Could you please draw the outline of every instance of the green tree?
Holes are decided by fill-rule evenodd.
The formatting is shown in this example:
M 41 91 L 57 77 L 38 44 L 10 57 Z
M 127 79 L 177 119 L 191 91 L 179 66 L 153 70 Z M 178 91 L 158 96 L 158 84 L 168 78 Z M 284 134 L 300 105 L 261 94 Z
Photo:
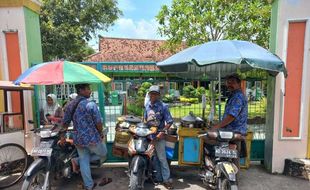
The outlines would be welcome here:
M 68 0 L 42 0 L 42 4 L 40 18 L 40 23 L 42 40 L 43 56 L 44 61 L 49 61 L 55 59 L 60 59 L 62 58 L 74 61 L 82 61 L 87 56 L 95 52 L 95 51 L 86 44 L 90 40 L 92 35 L 95 35 L 97 30 L 107 30 L 121 14 L 121 12 L 117 7 L 117 2 L 114 0 L 76 0 L 72 1 Z
M 213 40 L 228 39 L 234 39 L 251 41 L 260 45 L 268 49 L 268 47 L 271 6 L 266 0 L 173 0 L 171 7 L 164 5 L 156 17 L 160 25 L 159 27 L 159 31 L 162 36 L 169 37 L 165 47 L 175 52 L 182 44 L 183 41 L 186 46 L 192 46 Z

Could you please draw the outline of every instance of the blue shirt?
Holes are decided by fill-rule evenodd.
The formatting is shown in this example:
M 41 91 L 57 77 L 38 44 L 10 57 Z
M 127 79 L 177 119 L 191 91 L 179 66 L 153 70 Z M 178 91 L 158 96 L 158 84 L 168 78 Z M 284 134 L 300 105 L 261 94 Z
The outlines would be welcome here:
M 167 105 L 162 102 L 158 100 L 153 105 L 150 100 L 146 105 L 145 111 L 144 113 L 144 117 L 145 119 L 149 117 L 151 113 L 152 114 L 155 114 L 156 120 L 160 121 L 159 122 L 159 126 L 158 127 L 159 129 L 163 129 L 165 126 L 165 121 L 167 125 L 168 124 L 172 124 L 173 123 L 173 119 L 169 110 L 168 105 Z
M 241 90 L 236 90 L 232 92 L 232 93 L 229 97 L 226 104 L 224 113 L 223 118 L 227 117 L 229 115 L 233 116 L 235 118 L 231 123 L 224 127 L 225 129 L 243 134 L 244 135 L 246 134 L 247 130 L 248 107 L 248 105 L 247 100 Z
M 82 146 L 97 145 L 95 144 L 101 143 L 101 140 L 100 135 L 95 125 L 102 122 L 100 113 L 95 103 L 91 101 L 89 101 L 84 97 L 78 96 L 75 100 L 71 101 L 69 105 L 68 105 L 64 115 L 63 123 L 67 125 L 70 124 L 70 123 L 72 119 L 75 132 L 74 130 L 74 136 L 73 140 L 75 145 Z M 75 106 L 79 101 L 79 103 L 72 117 L 72 114 L 73 110 Z

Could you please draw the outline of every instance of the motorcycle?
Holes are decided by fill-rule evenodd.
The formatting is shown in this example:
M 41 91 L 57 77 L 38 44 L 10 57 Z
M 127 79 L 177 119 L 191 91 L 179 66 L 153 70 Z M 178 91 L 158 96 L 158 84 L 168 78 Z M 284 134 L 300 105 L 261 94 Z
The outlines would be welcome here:
M 233 141 L 239 141 L 243 139 L 242 135 L 229 131 L 223 131 L 219 130 L 214 132 L 206 132 L 203 134 L 198 135 L 199 138 L 206 137 L 211 140 L 216 140 L 217 144 L 211 148 L 207 148 L 207 143 L 204 143 L 204 152 L 203 157 L 204 155 L 203 163 L 200 170 L 200 176 L 203 182 L 208 188 L 222 190 L 238 190 L 237 179 L 237 174 L 239 170 L 234 161 L 238 158 L 239 154 L 236 148 L 236 145 L 231 145 L 230 142 Z
M 43 189 L 41 190 L 51 189 L 50 176 L 51 174 L 55 179 L 62 178 L 69 178 L 72 176 L 72 172 L 71 159 L 77 156 L 77 151 L 74 145 L 67 143 L 63 146 L 59 146 L 58 144 L 60 128 L 56 125 L 49 125 L 33 130 L 36 135 L 40 137 L 40 141 L 39 146 L 33 148 L 31 152 L 31 156 L 35 158 L 34 162 L 30 166 L 24 175 L 25 177 L 21 190 L 36 189 Z
M 153 168 L 152 159 L 155 153 L 155 147 L 152 141 L 156 138 L 155 135 L 157 132 L 157 127 L 149 127 L 144 123 L 139 123 L 135 126 L 130 126 L 129 131 L 132 135 L 132 137 L 128 144 L 128 152 L 130 157 L 129 164 L 129 172 L 130 180 L 129 189 L 131 190 L 144 189 L 144 183 L 147 178 L 152 180 L 156 172 Z

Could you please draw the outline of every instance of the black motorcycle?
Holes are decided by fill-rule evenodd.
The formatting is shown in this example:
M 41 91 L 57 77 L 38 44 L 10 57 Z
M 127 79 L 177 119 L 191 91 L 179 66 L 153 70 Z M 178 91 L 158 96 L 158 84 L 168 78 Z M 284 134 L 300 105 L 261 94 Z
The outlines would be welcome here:
M 22 190 L 35 189 L 45 190 L 51 188 L 51 177 L 54 177 L 54 179 L 63 178 L 70 178 L 72 174 L 71 158 L 77 157 L 77 152 L 75 146 L 67 142 L 64 146 L 58 146 L 59 134 L 60 128 L 55 125 L 51 125 L 47 126 L 33 130 L 35 134 L 40 137 L 40 142 L 39 146 L 32 148 L 31 154 L 35 159 L 28 169 L 25 174 L 25 179 L 22 186 Z
M 135 126 L 129 127 L 129 131 L 132 135 L 132 139 L 130 141 L 128 145 L 128 151 L 130 158 L 129 168 L 130 172 L 130 180 L 129 189 L 134 190 L 143 189 L 145 180 L 150 179 L 152 180 L 155 172 L 157 172 L 153 168 L 152 160 L 154 156 L 155 152 L 155 147 L 152 140 L 155 140 L 155 135 L 157 132 L 157 127 L 149 127 L 143 123 L 139 123 Z
M 238 158 L 239 154 L 236 148 L 236 145 L 232 145 L 231 142 L 235 141 L 239 141 L 243 139 L 242 135 L 229 131 L 222 131 L 220 130 L 215 132 L 207 132 L 197 136 L 200 137 L 207 137 L 207 139 L 214 140 L 217 142 L 215 146 L 211 146 L 206 143 L 204 145 L 203 163 L 201 167 L 200 174 L 199 174 L 203 182 L 208 188 L 222 190 L 238 190 L 237 179 L 237 174 L 239 170 L 235 163 L 236 159 Z

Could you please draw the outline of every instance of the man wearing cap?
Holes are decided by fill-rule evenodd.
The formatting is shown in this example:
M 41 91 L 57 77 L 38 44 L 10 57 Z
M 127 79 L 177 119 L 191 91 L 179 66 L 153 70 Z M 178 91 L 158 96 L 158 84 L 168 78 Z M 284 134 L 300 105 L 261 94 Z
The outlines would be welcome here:
M 230 93 L 230 94 L 227 100 L 223 117 L 222 121 L 218 124 L 213 127 L 213 128 L 217 129 L 222 128 L 239 133 L 246 136 L 247 128 L 248 104 L 246 98 L 241 89 L 241 81 L 238 75 L 236 74 L 232 74 L 234 75 L 229 75 L 226 79 L 226 84 L 227 88 Z
M 146 105 L 144 115 L 145 120 L 148 121 L 148 118 L 153 118 L 155 117 L 158 122 L 158 128 L 161 132 L 158 133 L 157 137 L 158 139 L 155 144 L 155 147 L 158 159 L 159 159 L 161 168 L 161 172 L 163 180 L 163 185 L 168 189 L 172 189 L 172 183 L 170 179 L 170 171 L 168 163 L 166 158 L 165 145 L 165 141 L 164 136 L 166 131 L 169 129 L 173 122 L 173 120 L 169 110 L 168 106 L 161 101 L 159 97 L 160 97 L 160 87 L 156 85 L 154 85 L 149 88 L 149 94 L 150 100 Z

